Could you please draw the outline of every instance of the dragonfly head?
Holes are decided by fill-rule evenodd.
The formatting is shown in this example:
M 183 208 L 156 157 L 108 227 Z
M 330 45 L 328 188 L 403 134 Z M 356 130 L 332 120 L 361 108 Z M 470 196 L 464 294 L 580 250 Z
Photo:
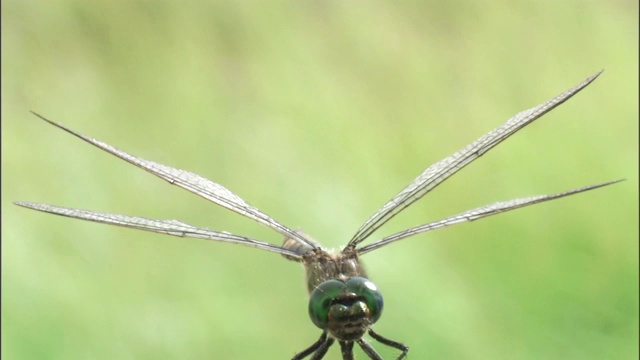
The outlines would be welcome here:
M 309 305 L 309 315 L 314 324 L 320 328 L 327 331 L 338 340 L 351 341 L 360 339 L 371 325 L 379 319 L 383 308 L 383 299 L 381 293 L 373 282 L 363 277 L 352 277 L 345 281 L 334 279 L 326 281 L 317 286 L 311 294 Z

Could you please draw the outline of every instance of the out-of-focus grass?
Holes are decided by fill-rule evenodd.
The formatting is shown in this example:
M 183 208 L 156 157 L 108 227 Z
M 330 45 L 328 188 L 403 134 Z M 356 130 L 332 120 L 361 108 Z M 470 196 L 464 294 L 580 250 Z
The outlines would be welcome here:
M 160 218 L 171 218 L 280 243 L 278 235 L 156 179 L 41 122 L 28 113 L 30 109 L 139 156 L 193 171 L 223 184 L 292 228 L 302 228 L 329 247 L 344 244 L 365 218 L 429 164 L 457 150 L 515 113 L 549 98 L 603 67 L 605 74 L 582 93 L 465 170 L 388 224 L 378 236 L 497 200 L 558 191 L 625 176 L 627 183 L 407 240 L 363 257 L 372 278 L 386 294 L 386 310 L 376 327 L 379 333 L 409 344 L 411 359 L 617 359 L 638 357 L 638 111 L 637 2 L 532 1 L 528 2 L 416 2 L 380 4 L 332 1 L 297 3 L 6 1 L 2 3 L 2 355 L 8 359 L 252 359 L 286 359 L 313 342 L 320 333 L 307 318 L 302 270 L 276 255 L 238 246 L 161 236 L 38 214 L 11 205 L 16 199 Z M 396 352 L 376 344 L 387 359 Z M 335 348 L 327 358 L 339 357 Z

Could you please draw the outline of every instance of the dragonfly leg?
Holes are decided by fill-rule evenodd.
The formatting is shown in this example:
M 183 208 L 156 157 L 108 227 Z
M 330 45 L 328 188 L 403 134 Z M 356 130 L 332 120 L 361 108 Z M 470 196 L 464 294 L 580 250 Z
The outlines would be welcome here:
M 368 342 L 361 338 L 357 342 L 362 349 L 367 355 L 371 360 L 383 360 L 383 359 Z
M 386 338 L 376 333 L 370 328 L 369 331 L 369 335 L 376 340 L 381 343 L 399 350 L 402 352 L 398 358 L 396 359 L 399 360 L 405 358 L 409 350 L 408 346 L 405 345 L 399 342 L 394 341 Z
M 334 342 L 335 340 L 334 338 L 330 337 L 324 343 L 320 345 L 316 352 L 313 355 L 310 360 L 319 360 L 323 359 L 329 348 Z
M 325 331 L 316 342 L 306 349 L 299 353 L 294 356 L 291 360 L 301 360 L 305 358 L 315 352 L 313 359 L 321 359 L 327 351 L 329 347 L 333 344 L 333 339 L 327 339 L 327 332 Z M 317 357 L 319 352 L 321 352 L 321 357 Z M 324 345 L 324 351 L 322 348 Z
M 353 349 L 354 344 L 353 341 L 339 341 L 339 343 L 341 347 L 341 349 L 343 360 L 354 360 Z

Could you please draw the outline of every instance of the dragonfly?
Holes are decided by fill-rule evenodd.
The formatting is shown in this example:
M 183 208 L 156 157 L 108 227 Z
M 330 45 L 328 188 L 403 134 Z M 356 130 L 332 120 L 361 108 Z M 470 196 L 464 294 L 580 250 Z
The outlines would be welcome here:
M 373 214 L 356 232 L 341 251 L 325 249 L 316 241 L 301 231 L 294 231 L 252 205 L 225 187 L 197 174 L 134 156 L 99 140 L 86 136 L 33 112 L 40 119 L 86 142 L 177 186 L 272 229 L 284 236 L 283 245 L 277 245 L 228 232 L 193 226 L 178 220 L 163 220 L 20 201 L 14 203 L 26 208 L 68 217 L 182 237 L 203 239 L 243 245 L 279 254 L 289 260 L 301 263 L 306 271 L 307 289 L 309 293 L 308 313 L 311 320 L 322 332 L 318 340 L 294 356 L 291 360 L 322 360 L 337 340 L 343 360 L 354 360 L 354 344 L 359 346 L 370 360 L 384 359 L 365 338 L 367 334 L 374 340 L 399 352 L 397 360 L 405 358 L 410 350 L 407 345 L 378 334 L 372 327 L 380 319 L 384 305 L 381 291 L 368 277 L 360 260 L 360 256 L 401 240 L 434 230 L 461 223 L 468 222 L 531 205 L 561 198 L 599 188 L 619 182 L 623 179 L 595 184 L 553 194 L 526 197 L 492 203 L 435 221 L 407 229 L 363 245 L 364 241 L 392 218 L 421 198 L 447 179 L 515 133 L 572 97 L 590 84 L 601 74 L 601 70 L 569 89 L 541 104 L 518 113 L 499 126 L 453 154 L 429 166 L 404 188 Z

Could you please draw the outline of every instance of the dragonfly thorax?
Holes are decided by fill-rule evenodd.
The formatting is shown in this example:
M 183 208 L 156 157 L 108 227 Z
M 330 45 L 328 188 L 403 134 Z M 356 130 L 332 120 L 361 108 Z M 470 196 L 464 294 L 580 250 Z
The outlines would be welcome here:
M 318 285 L 328 280 L 337 279 L 345 281 L 353 277 L 367 277 L 365 270 L 358 258 L 358 254 L 356 249 L 352 247 L 347 247 L 341 251 L 327 250 L 320 247 L 315 248 L 291 238 L 285 238 L 283 244 L 283 248 L 296 252 L 302 256 L 302 260 L 285 255 L 282 255 L 287 259 L 301 262 L 305 268 L 307 279 L 307 289 L 310 295 Z M 299 234 L 315 243 L 310 237 L 300 231 L 295 231 Z

